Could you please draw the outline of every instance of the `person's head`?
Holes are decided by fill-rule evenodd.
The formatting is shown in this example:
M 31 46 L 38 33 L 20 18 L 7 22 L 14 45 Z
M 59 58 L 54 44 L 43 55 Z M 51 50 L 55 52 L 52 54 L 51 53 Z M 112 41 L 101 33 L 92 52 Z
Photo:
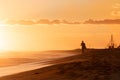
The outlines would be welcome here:
M 81 42 L 84 43 L 84 41 Z

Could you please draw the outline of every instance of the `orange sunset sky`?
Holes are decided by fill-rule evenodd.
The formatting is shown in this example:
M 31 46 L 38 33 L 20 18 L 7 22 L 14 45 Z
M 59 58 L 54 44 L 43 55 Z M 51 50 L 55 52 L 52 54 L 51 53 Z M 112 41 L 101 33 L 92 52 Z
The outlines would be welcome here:
M 119 39 L 120 32 L 119 34 L 120 28 L 119 29 L 120 23 L 120 1 L 118 0 L 0 0 L 0 50 L 24 51 L 31 51 L 52 50 L 62 50 L 79 48 L 80 46 L 81 41 L 83 40 L 87 43 L 87 47 L 94 48 L 105 48 L 109 42 L 110 36 L 112 34 L 114 35 L 114 39 L 117 46 L 120 42 L 119 43 L 120 37 Z

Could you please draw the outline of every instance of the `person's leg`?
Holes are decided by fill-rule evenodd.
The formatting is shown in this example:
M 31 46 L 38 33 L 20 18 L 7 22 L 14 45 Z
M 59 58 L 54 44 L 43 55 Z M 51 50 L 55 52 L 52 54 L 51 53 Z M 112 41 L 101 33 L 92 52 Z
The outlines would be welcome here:
M 82 49 L 82 53 L 84 53 L 84 49 Z

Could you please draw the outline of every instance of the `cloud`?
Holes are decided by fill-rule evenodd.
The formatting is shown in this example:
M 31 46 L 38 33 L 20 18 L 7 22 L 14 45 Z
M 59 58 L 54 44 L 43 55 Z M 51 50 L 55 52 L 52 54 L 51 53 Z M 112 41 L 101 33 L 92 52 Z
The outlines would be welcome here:
M 57 20 L 53 20 L 51 21 L 47 19 L 42 19 L 38 21 L 37 20 L 37 24 L 61 24 L 62 22 L 61 21 L 56 19 Z
M 112 16 L 120 16 L 120 3 L 118 3 L 113 6 L 113 11 L 111 13 Z
M 55 24 L 60 24 L 62 22 L 59 20 L 54 20 L 50 23 Z
M 57 19 L 55 20 L 41 19 L 39 20 L 7 20 L 6 23 L 12 25 L 18 24 L 19 25 L 34 25 L 38 24 L 36 25 L 43 24 L 53 25 L 56 24 L 72 24 L 70 25 L 76 24 L 74 25 L 81 24 L 120 24 L 120 19 L 110 19 L 96 20 L 90 19 L 85 21 L 82 23 L 78 21 L 74 21 L 60 20 Z
M 59 19 L 54 20 L 42 19 L 38 20 L 7 20 L 6 23 L 12 25 L 18 24 L 21 25 L 29 25 L 42 24 L 50 24 L 48 25 L 57 24 L 80 24 L 80 22 L 71 22 L 64 20 L 57 20 Z
M 25 25 L 31 25 L 35 24 L 35 22 L 31 20 L 20 20 L 19 19 L 18 24 Z
M 64 24 L 81 24 L 81 23 L 77 21 L 78 22 L 73 21 L 75 22 L 71 22 L 64 20 L 61 22 Z
M 42 19 L 38 21 L 37 22 L 37 23 L 42 24 L 82 24 L 79 22 L 74 22 L 76 21 L 71 22 L 66 20 L 61 20 L 55 19 L 57 20 L 51 20 L 51 21 L 47 19 Z
M 17 24 L 24 25 L 32 25 L 36 23 L 32 20 L 9 20 L 5 22 L 8 24 L 12 24 L 11 25 Z
M 111 14 L 113 16 L 120 16 L 120 11 L 118 10 L 114 11 L 112 11 Z
M 116 3 L 113 7 L 114 8 L 120 8 L 120 3 Z
M 110 19 L 98 20 L 94 20 L 90 19 L 86 21 L 85 20 L 84 24 L 120 24 L 120 19 Z
M 36 21 L 36 24 L 51 24 L 51 21 L 47 19 L 43 19 Z

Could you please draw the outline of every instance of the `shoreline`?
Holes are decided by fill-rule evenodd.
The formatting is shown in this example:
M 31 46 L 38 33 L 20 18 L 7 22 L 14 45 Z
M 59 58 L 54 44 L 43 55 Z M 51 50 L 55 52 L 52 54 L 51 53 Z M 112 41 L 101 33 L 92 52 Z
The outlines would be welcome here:
M 57 54 L 55 58 L 55 55 L 53 59 L 51 58 L 40 60 L 38 59 L 35 61 L 23 63 L 18 64 L 20 63 L 11 65 L 0 67 L 0 77 L 2 77 L 16 74 L 23 72 L 29 71 L 41 68 L 49 66 L 54 65 L 53 63 L 49 63 L 57 59 L 60 59 L 72 56 L 76 55 L 77 54 L 72 54 L 66 53 L 65 56 L 63 52 L 60 56 L 59 54 L 61 53 L 57 53 L 58 55 Z M 57 52 L 58 52 L 60 51 L 57 51 L 53 52 L 53 54 Z M 49 50 L 47 54 L 46 52 L 47 55 L 49 52 Z M 24 58 L 27 59 L 29 58 Z M 50 50 L 50 54 L 51 52 Z M 10 59 L 12 59 L 11 57 Z M 17 59 L 16 57 L 15 59 Z
M 1 77 L 0 76 L 0 80 L 32 80 L 120 80 L 120 50 L 116 50 L 110 51 L 105 49 L 103 50 L 91 50 L 87 51 L 85 54 L 80 54 L 64 58 L 62 58 L 55 60 L 49 63 L 53 63 L 54 65 L 47 66 L 45 67 L 32 70 L 19 73 L 12 75 Z
M 0 70 L 0 77 L 2 77 L 16 74 L 23 72 L 29 71 L 41 68 L 46 67 L 52 65 L 50 64 L 43 64 L 45 63 L 41 64 L 39 63 L 41 62 L 34 62 L 32 63 L 26 63 L 14 66 L 1 67 Z

